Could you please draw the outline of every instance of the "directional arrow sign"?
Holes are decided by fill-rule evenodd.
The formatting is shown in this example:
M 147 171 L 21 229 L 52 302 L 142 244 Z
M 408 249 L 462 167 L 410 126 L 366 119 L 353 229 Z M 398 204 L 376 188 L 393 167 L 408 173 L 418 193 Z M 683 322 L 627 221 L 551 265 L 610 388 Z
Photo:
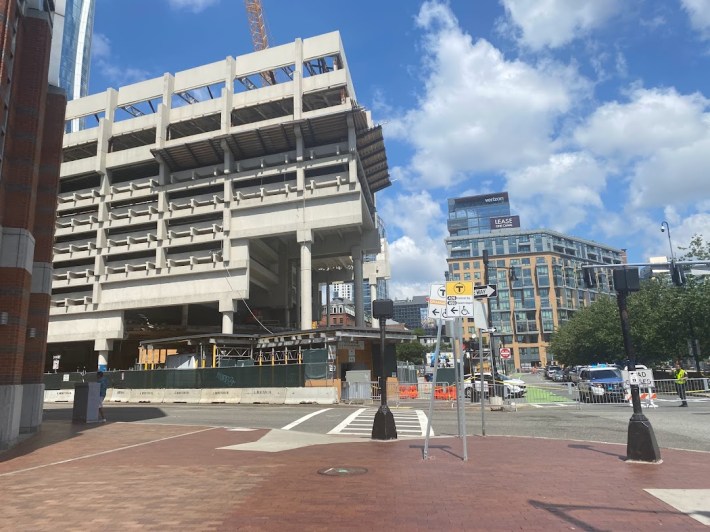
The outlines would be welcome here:
M 482 299 L 497 296 L 497 285 L 485 285 L 483 286 L 478 286 L 474 287 L 474 299 Z
M 446 288 L 444 284 L 430 285 L 430 294 L 428 300 L 428 317 L 436 319 L 440 318 L 447 319 L 446 308 Z

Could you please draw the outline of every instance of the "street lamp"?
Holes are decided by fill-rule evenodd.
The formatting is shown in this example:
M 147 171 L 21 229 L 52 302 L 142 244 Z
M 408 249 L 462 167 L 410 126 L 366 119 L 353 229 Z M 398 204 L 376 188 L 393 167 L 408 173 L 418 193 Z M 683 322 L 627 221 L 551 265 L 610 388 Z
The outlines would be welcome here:
M 662 221 L 661 226 L 660 228 L 661 232 L 667 232 L 668 239 L 670 250 L 670 260 L 674 262 L 675 258 L 671 238 L 670 229 L 669 225 L 667 221 Z
M 385 371 L 385 342 L 386 320 L 393 317 L 393 301 L 388 299 L 382 300 L 374 300 L 372 303 L 372 314 L 374 318 L 379 320 L 380 332 L 380 384 L 381 404 L 375 416 L 372 430 L 371 439 L 386 440 L 397 439 L 397 435 L 395 423 L 393 415 L 387 405 L 387 379 Z

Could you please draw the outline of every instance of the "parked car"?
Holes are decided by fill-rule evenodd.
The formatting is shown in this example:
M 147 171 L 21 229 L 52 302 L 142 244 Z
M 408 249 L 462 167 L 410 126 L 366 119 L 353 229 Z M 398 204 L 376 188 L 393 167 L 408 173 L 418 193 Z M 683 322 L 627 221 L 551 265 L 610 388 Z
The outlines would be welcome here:
M 555 365 L 554 364 L 546 366 L 544 376 L 548 379 L 552 379 L 553 374 L 557 371 L 562 369 L 559 365 Z
M 552 380 L 555 382 L 562 382 L 566 381 L 566 376 L 564 372 L 564 370 L 557 370 L 552 373 Z
M 580 400 L 586 402 L 621 402 L 625 400 L 626 389 L 621 371 L 617 368 L 612 366 L 601 365 L 599 366 L 590 366 L 582 368 L 579 374 L 578 389 Z
M 568 372 L 568 380 L 574 384 L 576 385 L 579 379 L 579 373 L 584 366 L 580 366 L 578 365 L 570 368 Z
M 466 398 L 470 399 L 473 392 L 474 396 L 473 397 L 474 401 L 480 401 L 481 395 L 481 384 L 480 377 L 475 380 L 475 382 L 470 373 L 469 374 L 464 375 L 464 394 Z M 484 389 L 484 395 L 487 399 L 490 394 L 489 384 L 486 381 Z
M 488 383 L 489 389 L 495 384 L 497 386 L 496 390 L 499 390 L 502 385 L 503 391 L 503 398 L 519 398 L 524 396 L 527 390 L 525 382 L 520 379 L 516 379 L 500 373 L 496 373 L 495 382 L 492 375 L 490 372 L 484 372 L 484 380 Z M 480 373 L 475 373 L 476 379 L 480 379 Z

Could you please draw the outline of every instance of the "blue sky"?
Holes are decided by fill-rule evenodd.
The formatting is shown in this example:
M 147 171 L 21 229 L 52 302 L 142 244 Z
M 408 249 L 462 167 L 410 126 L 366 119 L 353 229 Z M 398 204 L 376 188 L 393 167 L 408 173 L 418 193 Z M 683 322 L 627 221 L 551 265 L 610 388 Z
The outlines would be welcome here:
M 523 228 L 548 228 L 627 249 L 631 263 L 669 254 L 667 235 L 660 232 L 661 220 L 670 224 L 674 246 L 685 246 L 696 233 L 710 235 L 710 0 L 464 0 L 434 1 L 402 0 L 341 2 L 330 0 L 262 0 L 272 46 L 335 30 L 340 30 L 359 103 L 372 110 L 374 121 L 383 125 L 393 186 L 378 194 L 378 208 L 387 226 L 392 273 L 391 296 L 398 298 L 427 293 L 429 283 L 441 282 L 445 266 L 446 198 L 508 190 L 513 214 L 519 214 Z M 252 51 L 243 0 L 97 0 L 90 89 L 92 93 Z

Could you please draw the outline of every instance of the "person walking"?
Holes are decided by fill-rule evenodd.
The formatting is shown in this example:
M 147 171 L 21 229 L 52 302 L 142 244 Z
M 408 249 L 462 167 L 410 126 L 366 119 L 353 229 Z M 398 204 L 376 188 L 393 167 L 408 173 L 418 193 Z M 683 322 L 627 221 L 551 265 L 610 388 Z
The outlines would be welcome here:
M 682 407 L 686 407 L 688 406 L 686 398 L 686 386 L 688 378 L 687 373 L 681 366 L 680 362 L 677 362 L 675 368 L 674 374 L 676 390 L 682 402 L 679 406 Z
M 107 391 L 108 385 L 108 380 L 102 371 L 98 371 L 96 377 L 97 375 L 97 381 L 100 386 L 100 399 L 99 406 L 100 422 L 106 422 L 106 418 L 103 409 L 103 405 Z

